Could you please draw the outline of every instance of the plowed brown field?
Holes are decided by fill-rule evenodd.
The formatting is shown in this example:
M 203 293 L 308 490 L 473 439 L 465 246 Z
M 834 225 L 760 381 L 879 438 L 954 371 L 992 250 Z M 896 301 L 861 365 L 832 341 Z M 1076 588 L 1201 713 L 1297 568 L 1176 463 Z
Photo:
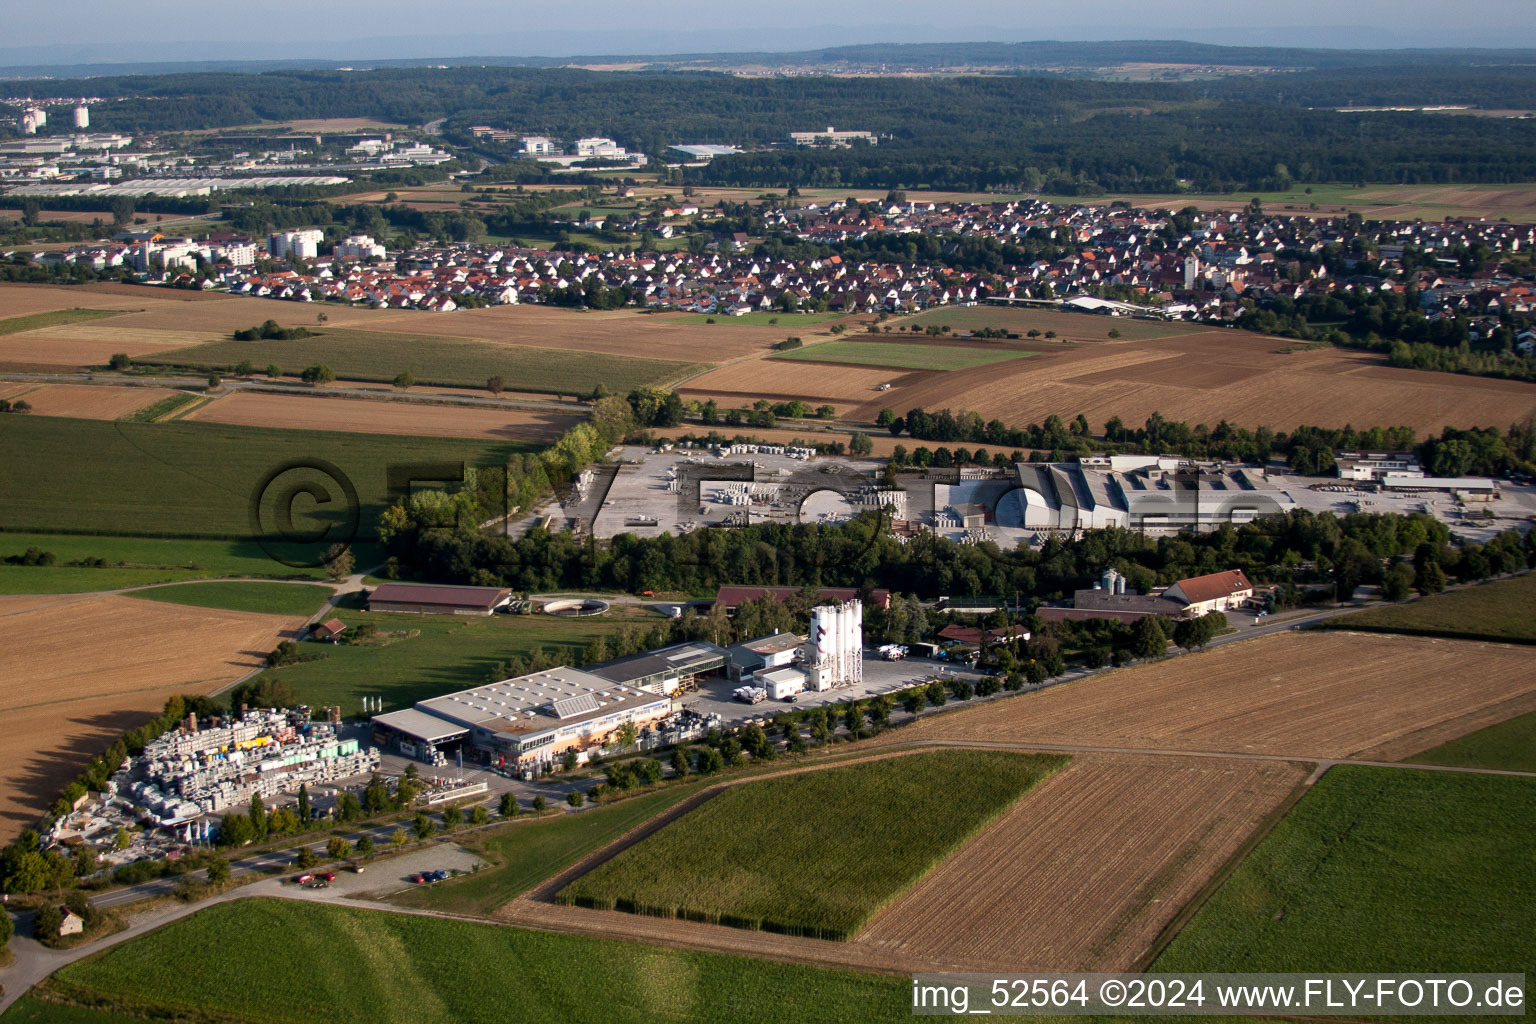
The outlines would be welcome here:
M 80 385 L 50 384 L 26 392 L 25 399 L 32 407 L 32 414 L 104 420 L 114 420 L 137 411 L 177 392 L 166 388 L 121 387 Z
M 526 409 L 477 408 L 379 400 L 317 397 L 238 391 L 192 411 L 185 419 L 251 426 L 404 435 L 501 439 L 538 442 L 553 441 L 581 417 Z
M 1052 413 L 1068 418 L 1082 413 L 1097 430 L 1112 416 L 1139 425 L 1156 411 L 1171 419 L 1214 425 L 1224 419 L 1235 424 L 1291 429 L 1298 425 L 1409 425 L 1426 434 L 1446 426 L 1507 425 L 1536 415 L 1536 384 L 1389 368 L 1374 354 L 1335 349 L 1281 353 L 1289 343 L 1230 331 L 1209 331 L 1180 337 L 1082 346 L 1024 362 L 904 378 L 889 392 L 870 397 L 851 415 L 871 421 L 880 408 L 963 408 L 1016 425 L 1040 422 Z
M 301 619 L 194 607 L 108 595 L 0 597 L 0 744 L 0 762 L 6 766 L 6 785 L 0 788 L 0 842 L 7 841 L 34 822 L 87 760 L 123 732 L 159 712 L 166 698 L 176 693 L 208 693 L 259 666 L 265 653 L 303 624 Z
M 1290 763 L 1140 756 L 1078 755 L 1067 769 L 1048 780 L 877 916 L 854 941 L 898 962 L 937 963 L 956 971 L 1082 970 L 1113 971 L 1131 969 L 1185 904 L 1307 776 L 1310 766 Z
M 932 717 L 901 731 L 900 740 L 933 739 L 995 740 L 1053 745 L 1254 753 L 1325 758 L 1352 756 L 1536 690 L 1536 663 L 1527 647 L 1437 639 L 1330 631 L 1326 633 L 1288 632 L 1082 680 L 1006 702 Z

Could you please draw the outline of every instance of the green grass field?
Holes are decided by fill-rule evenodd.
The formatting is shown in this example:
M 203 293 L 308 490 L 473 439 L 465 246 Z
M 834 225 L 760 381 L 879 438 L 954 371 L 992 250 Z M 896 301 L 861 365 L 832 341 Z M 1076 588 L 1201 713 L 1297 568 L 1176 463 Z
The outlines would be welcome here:
M 1154 963 L 1153 971 L 1290 972 L 1527 971 L 1536 960 L 1536 890 L 1531 887 L 1531 851 L 1536 848 L 1536 779 L 1349 766 L 1331 768 L 1199 911 Z
M 893 339 L 900 336 L 894 330 L 898 326 L 950 326 L 952 334 L 979 329 L 1000 329 L 1020 333 L 1021 339 L 1043 342 L 1044 331 L 1055 331 L 1059 340 L 1110 340 L 1108 332 L 1115 329 L 1124 340 L 1149 340 L 1191 333 L 1202 328 L 1192 325 L 1037 308 L 988 306 L 934 308 L 893 322 Z M 1027 339 L 1027 332 L 1032 329 L 1042 331 L 1041 339 Z
M 1517 577 L 1468 587 L 1399 604 L 1388 605 L 1327 620 L 1325 628 L 1404 633 L 1455 638 L 1536 643 L 1536 572 Z
M 253 428 L 194 422 L 142 424 L 47 417 L 10 417 L 0 419 L 0 449 L 6 451 L 6 486 L 0 494 L 0 528 L 143 536 L 252 537 L 250 504 L 267 474 L 296 460 L 319 459 L 332 464 L 353 482 L 361 512 L 359 537 L 366 541 L 387 501 L 387 467 L 392 464 L 453 463 L 500 465 L 509 454 L 534 448 L 520 443 Z M 282 473 L 262 502 L 263 530 L 272 531 L 276 500 L 303 482 L 320 487 L 313 498 L 297 494 L 292 507 L 293 528 L 306 534 L 347 519 L 343 485 L 313 469 Z
M 702 779 L 695 783 L 683 783 L 577 814 L 514 823 L 483 840 L 471 839 L 464 843 L 477 849 L 493 866 L 434 886 L 410 889 L 391 900 L 399 905 L 466 915 L 488 915 L 519 895 L 701 789 L 710 782 Z
M 540 647 L 550 650 L 560 661 L 573 661 L 596 636 L 612 636 L 630 623 L 647 629 L 657 621 L 655 614 L 636 608 L 613 611 L 597 618 L 569 619 L 543 615 L 452 616 L 375 613 L 339 608 L 335 615 L 350 626 L 373 624 L 380 633 L 375 640 L 355 645 L 304 644 L 304 651 L 324 653 L 322 658 L 270 671 L 292 687 L 299 701 L 313 706 L 338 705 L 346 709 L 359 708 L 361 695 L 382 697 L 385 712 L 407 707 L 419 700 L 482 683 L 495 666 L 515 656 L 524 658 Z
M 276 899 L 249 899 L 210 908 L 63 969 L 48 984 L 49 993 L 81 1003 L 99 1001 L 114 1009 L 162 1019 L 270 1022 L 274 1024 L 505 1024 L 509 1022 L 602 1021 L 617 1024 L 671 1021 L 833 1024 L 908 1018 L 909 980 L 466 922 Z
M 60 564 L 100 558 L 108 564 L 101 567 L 0 565 L 0 594 L 77 593 L 223 576 L 239 576 L 290 579 L 325 579 L 323 568 L 293 568 L 273 560 L 254 541 L 153 538 L 124 536 L 74 535 L 0 532 L 0 558 L 22 554 L 30 547 L 53 553 Z M 359 569 L 378 564 L 384 557 L 374 544 L 355 545 L 354 558 Z
M 0 335 L 8 334 L 99 319 L 118 315 L 127 311 L 75 308 L 77 309 L 58 310 L 0 319 Z
M 420 385 L 482 386 L 491 375 L 503 376 L 507 389 L 551 393 L 586 393 L 602 382 L 610 393 L 624 394 L 635 387 L 680 375 L 692 367 L 689 363 L 555 348 L 529 348 L 468 339 L 326 327 L 310 338 L 294 340 L 221 341 L 162 352 L 136 360 L 140 364 L 157 362 L 228 371 L 245 359 L 260 367 L 274 363 L 291 374 L 318 363 L 329 365 L 342 379 L 389 382 L 401 371 L 410 371 Z
M 668 916 L 828 939 L 848 939 L 878 910 L 904 891 L 1033 786 L 1066 763 L 1067 758 L 958 750 L 927 753 L 813 771 L 761 783 L 736 785 L 565 886 L 556 897 L 563 903 Z
M 155 422 L 162 419 L 169 418 L 178 411 L 200 400 L 204 396 L 188 392 L 180 392 L 161 399 L 120 419 L 131 422 Z
M 131 592 L 130 597 L 168 603 L 231 610 L 308 617 L 324 606 L 332 592 L 329 587 L 312 584 L 298 584 L 271 582 L 194 582 Z
M 1467 735 L 1407 759 L 1413 763 L 1511 770 L 1536 771 L 1536 713 L 1527 713 Z
M 922 370 L 957 370 L 1026 357 L 1036 353 L 1001 347 L 984 348 L 980 346 L 926 345 L 915 340 L 910 343 L 875 341 L 831 341 L 776 354 L 771 358 Z
M 67 1006 L 42 1001 L 30 995 L 25 995 L 10 1007 L 0 1018 L 6 1024 L 127 1024 L 143 1019 L 107 1010 L 76 1006 Z

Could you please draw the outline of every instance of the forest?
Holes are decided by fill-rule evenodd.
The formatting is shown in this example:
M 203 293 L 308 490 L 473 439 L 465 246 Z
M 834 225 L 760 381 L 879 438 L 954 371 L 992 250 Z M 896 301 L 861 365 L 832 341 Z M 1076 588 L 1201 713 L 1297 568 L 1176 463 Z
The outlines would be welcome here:
M 1536 105 L 1536 86 L 1513 56 L 1467 66 L 1404 57 L 1401 62 L 1216 78 L 1195 84 L 1105 82 L 1040 73 L 896 77 L 745 77 L 699 72 L 592 72 L 564 67 L 389 68 L 363 72 L 297 71 L 98 77 L 49 83 L 58 94 L 109 97 L 93 111 L 93 128 L 124 131 L 175 131 L 304 118 L 368 117 L 410 125 L 446 117 L 445 138 L 481 153 L 511 159 L 465 131 L 479 122 L 563 138 L 599 134 L 658 157 L 673 143 L 705 141 L 780 148 L 717 159 L 688 173 L 693 183 L 757 187 L 826 186 L 998 189 L 1038 188 L 1087 195 L 1106 189 L 1214 191 L 1285 188 L 1291 181 L 1508 182 L 1527 178 L 1536 122 L 1407 112 L 1342 115 L 1320 107 L 1353 103 Z M 786 133 L 831 123 L 876 132 L 880 144 L 840 150 L 787 149 Z

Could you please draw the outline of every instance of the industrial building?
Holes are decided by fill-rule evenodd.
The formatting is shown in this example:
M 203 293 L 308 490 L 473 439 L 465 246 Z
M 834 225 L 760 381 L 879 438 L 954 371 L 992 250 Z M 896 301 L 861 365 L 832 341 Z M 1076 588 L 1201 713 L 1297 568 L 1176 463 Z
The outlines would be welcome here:
M 627 656 L 587 667 L 586 671 L 614 683 L 635 689 L 670 696 L 692 684 L 700 677 L 718 674 L 726 667 L 728 657 L 727 650 L 711 643 L 700 641 L 682 643 L 655 651 Z
M 782 632 L 742 642 L 727 648 L 730 678 L 739 680 L 764 671 L 770 671 L 791 666 L 802 656 L 808 636 L 787 632 Z
M 604 744 L 613 733 L 628 723 L 643 728 L 659 722 L 672 712 L 672 699 L 668 695 L 621 685 L 594 673 L 562 666 L 421 701 L 413 708 L 372 717 L 379 742 L 393 739 L 403 752 L 437 763 L 444 763 L 443 750 L 456 747 L 477 760 L 500 766 L 533 767 L 558 761 L 569 750 L 584 751 Z
M 862 602 L 856 599 L 841 604 L 818 606 L 811 610 L 810 628 L 805 647 L 805 685 L 808 690 L 823 691 L 841 686 L 858 684 L 863 682 Z
M 509 588 L 397 583 L 380 584 L 368 597 L 369 611 L 473 615 L 488 615 L 509 601 L 512 593 Z
M 169 826 L 247 803 L 255 793 L 267 797 L 297 790 L 300 785 L 335 781 L 377 770 L 380 759 L 377 749 L 361 747 L 356 739 L 340 739 L 330 724 L 310 724 L 305 716 L 293 712 L 260 709 L 246 711 L 239 717 L 200 729 L 195 717 L 147 745 L 127 770 L 112 777 L 113 791 L 133 800 L 161 824 Z
M 1265 515 L 1288 512 L 1297 506 L 1287 493 L 1271 485 L 1260 470 L 1197 465 L 1164 457 L 1112 457 L 1069 463 L 1016 463 L 1018 486 L 1006 492 L 998 501 L 996 519 L 999 523 L 1034 530 L 1071 532 L 1080 530 L 1119 527 L 1148 532 L 1174 532 L 1183 528 L 1204 532 L 1229 524 L 1240 525 Z
M 789 133 L 789 140 L 797 146 L 818 147 L 846 148 L 856 141 L 864 142 L 870 145 L 875 145 L 877 140 L 873 133 L 867 131 L 849 130 L 840 131 L 829 125 L 824 131 L 794 132 Z
M 1183 606 L 1184 615 L 1199 616 L 1214 612 L 1223 612 L 1244 606 L 1253 597 L 1254 587 L 1242 570 L 1230 570 L 1177 581 L 1166 589 L 1162 596 Z
M 1405 451 L 1375 452 L 1344 451 L 1337 454 L 1335 461 L 1336 470 L 1339 478 L 1357 481 L 1380 481 L 1390 474 L 1397 476 L 1424 476 L 1417 457 L 1414 453 Z

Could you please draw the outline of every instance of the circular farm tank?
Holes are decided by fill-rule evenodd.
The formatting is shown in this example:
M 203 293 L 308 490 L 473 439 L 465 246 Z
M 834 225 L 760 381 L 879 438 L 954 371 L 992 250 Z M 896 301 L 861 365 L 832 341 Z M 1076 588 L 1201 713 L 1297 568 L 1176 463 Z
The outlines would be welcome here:
M 554 600 L 545 603 L 542 610 L 546 614 L 567 617 L 581 617 L 598 615 L 609 611 L 610 606 L 608 602 L 592 598 L 571 598 Z

